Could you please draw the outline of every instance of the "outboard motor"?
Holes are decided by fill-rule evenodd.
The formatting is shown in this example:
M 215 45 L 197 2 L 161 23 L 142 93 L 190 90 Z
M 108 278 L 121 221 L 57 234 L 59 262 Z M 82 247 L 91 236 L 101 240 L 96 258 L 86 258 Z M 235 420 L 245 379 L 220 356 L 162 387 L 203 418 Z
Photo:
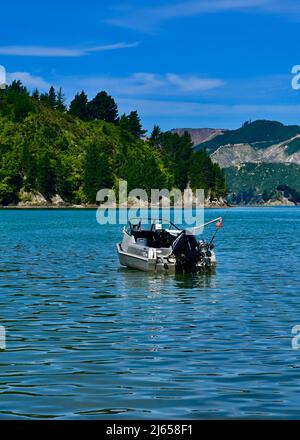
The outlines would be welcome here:
M 209 245 L 205 242 L 198 242 L 194 235 L 189 234 L 185 231 L 182 231 L 173 245 L 173 254 L 176 259 L 176 272 L 191 273 L 198 271 L 202 267 L 210 267 L 210 258 L 211 254 L 209 250 Z
M 202 240 L 198 242 L 194 235 L 190 234 L 183 230 L 182 232 L 175 241 L 173 245 L 173 250 L 172 254 L 176 257 L 176 272 L 183 273 L 193 273 L 198 271 L 211 269 L 212 265 L 211 259 L 212 255 L 211 251 L 214 247 L 213 240 L 209 242 Z

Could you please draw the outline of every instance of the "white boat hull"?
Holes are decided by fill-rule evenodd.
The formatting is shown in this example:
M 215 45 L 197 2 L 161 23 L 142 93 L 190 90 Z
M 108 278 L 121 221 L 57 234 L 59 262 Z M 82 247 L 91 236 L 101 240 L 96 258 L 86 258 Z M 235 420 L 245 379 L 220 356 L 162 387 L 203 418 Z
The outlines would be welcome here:
M 125 252 L 121 249 L 121 244 L 117 244 L 117 248 L 120 264 L 123 266 L 148 272 L 175 272 L 176 266 L 176 260 L 171 261 L 162 259 L 162 262 L 158 262 L 155 257 L 155 259 L 150 259 L 146 257 L 139 256 Z M 210 262 L 210 267 L 213 271 L 216 265 L 216 260 L 215 255 L 212 251 Z M 204 269 L 199 263 L 198 270 L 200 271 Z
M 128 253 L 123 251 L 120 244 L 117 244 L 117 247 L 120 264 L 127 267 L 136 269 L 144 271 L 155 271 L 159 272 L 166 271 L 175 271 L 175 260 L 172 262 L 157 262 L 157 259 L 152 259 Z

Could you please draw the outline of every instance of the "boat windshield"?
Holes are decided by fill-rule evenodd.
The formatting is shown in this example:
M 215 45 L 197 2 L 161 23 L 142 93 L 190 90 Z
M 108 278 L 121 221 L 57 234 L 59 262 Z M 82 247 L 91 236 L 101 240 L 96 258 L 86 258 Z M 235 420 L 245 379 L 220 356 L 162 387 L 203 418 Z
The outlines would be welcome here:
M 139 218 L 131 218 L 128 222 L 126 229 L 127 230 L 137 229 L 140 230 L 155 230 L 160 229 L 169 230 L 173 230 L 177 231 L 180 230 L 175 224 L 168 220 L 164 219 Z

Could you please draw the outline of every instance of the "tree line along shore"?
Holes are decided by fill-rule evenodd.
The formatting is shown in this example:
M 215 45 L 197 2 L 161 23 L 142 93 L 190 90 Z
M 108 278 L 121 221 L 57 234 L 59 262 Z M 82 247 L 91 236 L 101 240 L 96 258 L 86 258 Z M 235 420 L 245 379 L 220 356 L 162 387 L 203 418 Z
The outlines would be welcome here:
M 63 92 L 52 87 L 47 93 L 41 93 L 36 89 L 32 93 L 19 81 L 14 81 L 0 92 L 0 206 L 91 206 L 95 204 L 97 190 L 104 188 L 117 188 L 120 180 L 127 180 L 129 190 L 142 187 L 149 195 L 152 188 L 180 189 L 182 192 L 186 187 L 204 189 L 207 202 L 221 200 L 227 195 L 226 179 L 223 172 L 217 164 L 213 164 L 206 150 L 194 151 L 190 135 L 186 132 L 181 136 L 170 131 L 164 132 L 156 125 L 148 136 L 142 126 L 138 113 L 134 110 L 127 114 L 120 115 L 115 100 L 106 91 L 100 91 L 90 101 L 84 91 L 78 92 L 67 107 Z

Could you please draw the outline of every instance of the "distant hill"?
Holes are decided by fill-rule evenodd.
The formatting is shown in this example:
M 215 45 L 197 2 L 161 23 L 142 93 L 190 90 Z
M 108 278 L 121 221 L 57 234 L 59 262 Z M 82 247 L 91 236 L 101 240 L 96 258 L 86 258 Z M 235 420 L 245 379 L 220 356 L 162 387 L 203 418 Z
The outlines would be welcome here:
M 211 154 L 220 147 L 227 145 L 248 144 L 254 148 L 259 149 L 267 148 L 272 145 L 277 144 L 294 137 L 300 134 L 300 126 L 294 125 L 290 126 L 286 126 L 280 122 L 263 120 L 257 120 L 257 121 L 245 123 L 241 128 L 234 130 L 229 130 L 195 146 L 195 150 L 206 148 Z
M 172 133 L 176 133 L 181 136 L 183 135 L 186 130 L 190 135 L 193 143 L 195 145 L 196 145 L 212 140 L 213 138 L 226 132 L 226 130 L 225 129 L 203 128 L 178 128 L 170 130 Z
M 296 125 L 287 126 L 279 122 L 264 120 L 259 120 L 252 122 L 247 122 L 241 127 L 235 130 L 213 130 L 210 138 L 204 139 L 204 134 L 209 134 L 205 129 L 194 129 L 195 133 L 203 134 L 198 144 L 194 146 L 195 151 L 206 149 L 214 163 L 218 164 L 225 171 L 229 192 L 229 202 L 234 203 L 266 203 L 280 201 L 284 203 L 300 203 L 300 126 Z M 178 134 L 182 133 L 185 129 L 177 130 Z

